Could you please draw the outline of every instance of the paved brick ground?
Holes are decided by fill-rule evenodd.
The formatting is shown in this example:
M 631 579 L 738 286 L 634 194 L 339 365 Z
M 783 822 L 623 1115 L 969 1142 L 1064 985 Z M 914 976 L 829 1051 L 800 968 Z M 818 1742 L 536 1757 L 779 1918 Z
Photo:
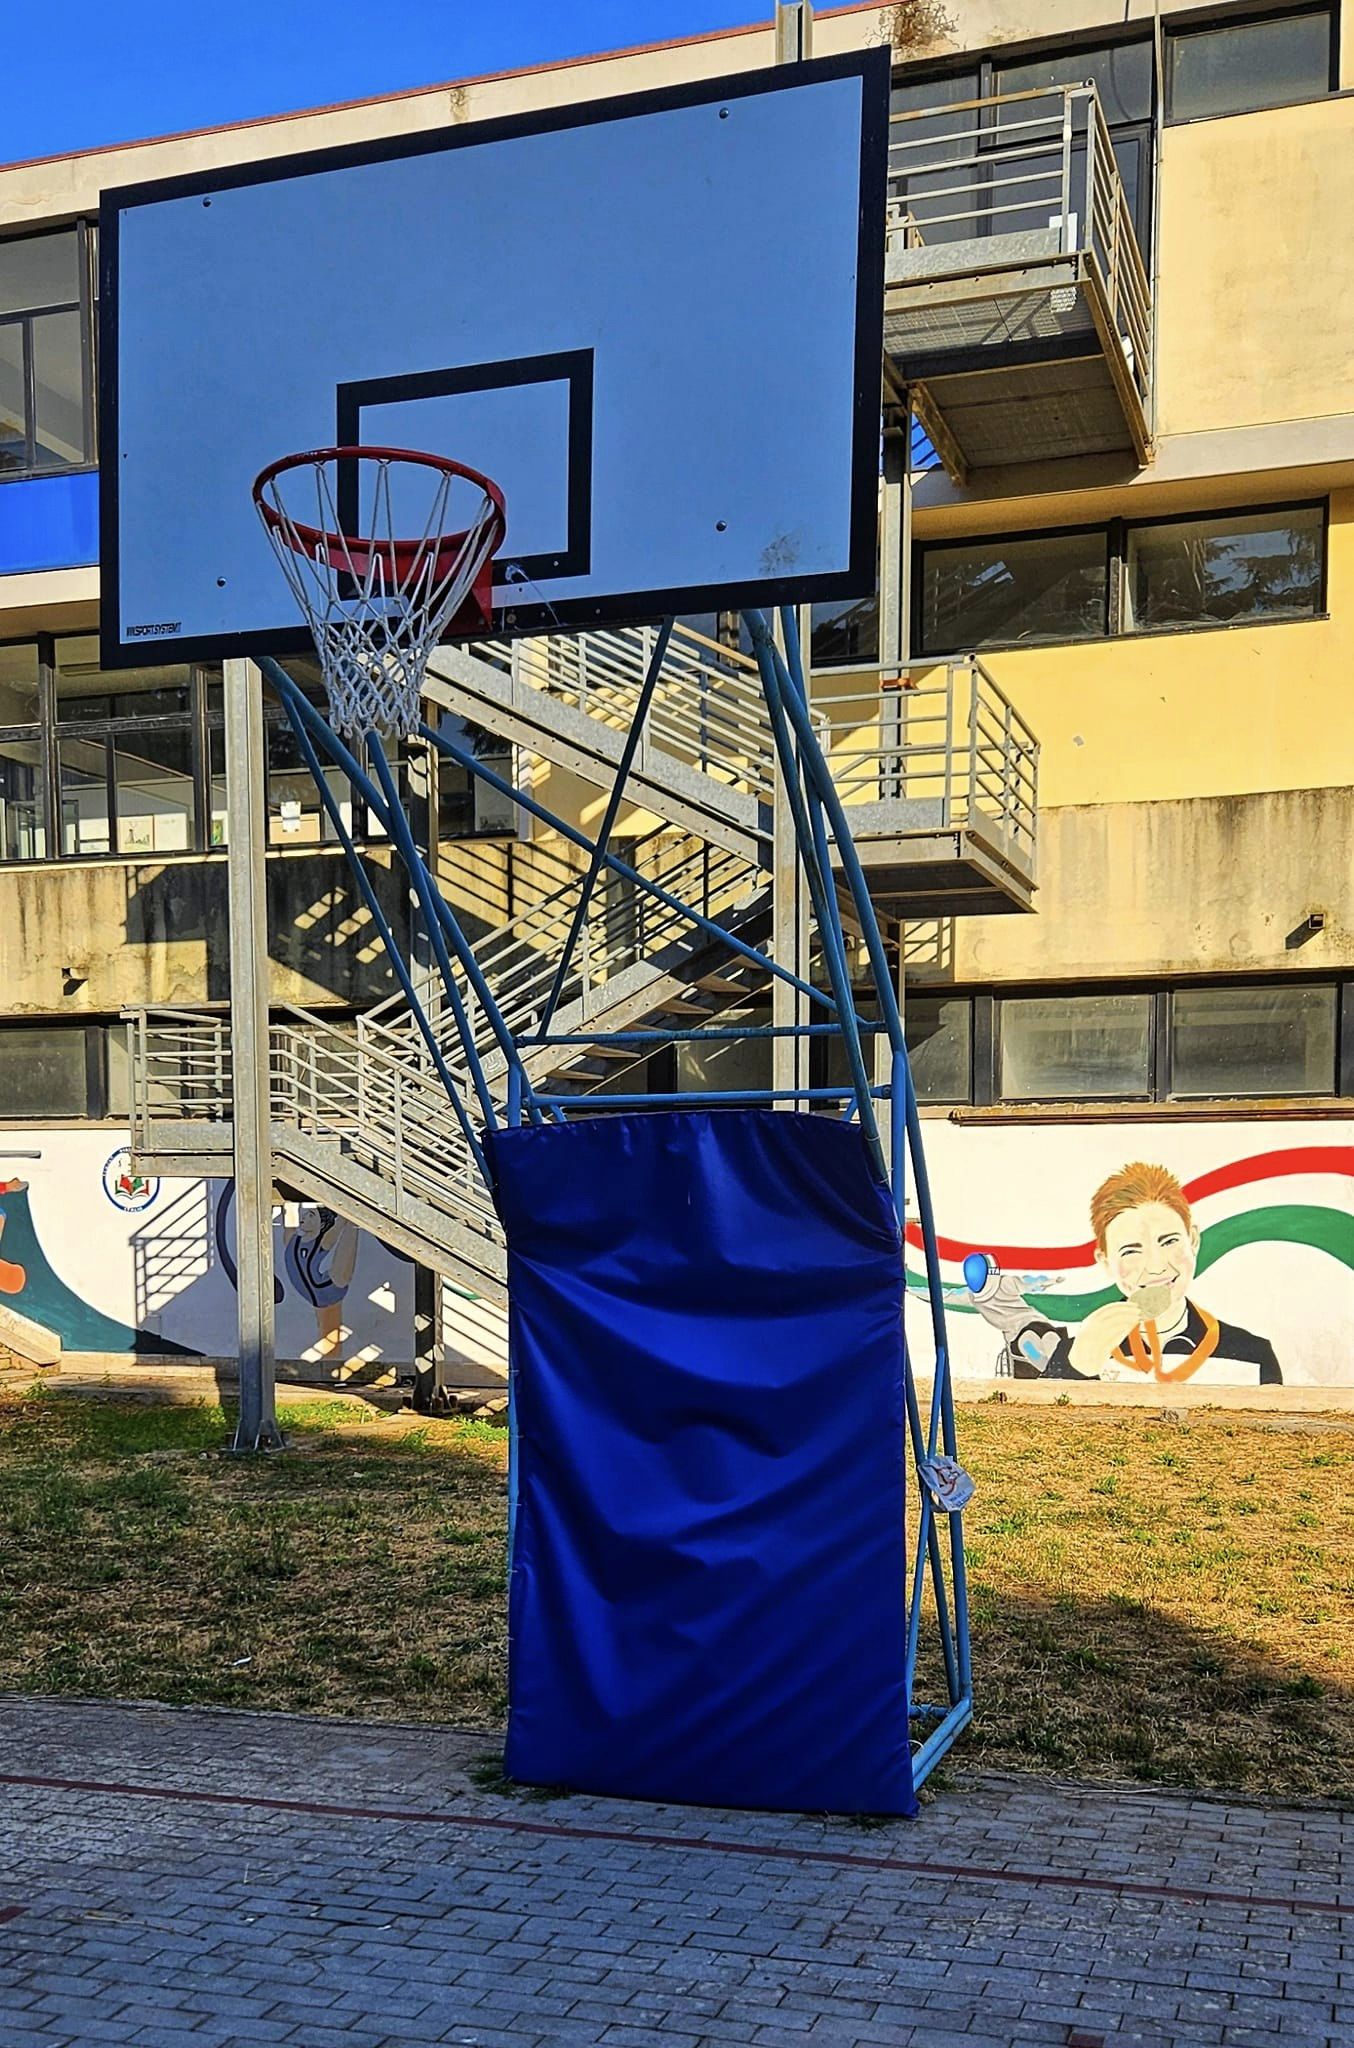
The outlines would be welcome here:
M 250 2048 L 412 2048 L 442 2042 L 477 2048 L 909 2048 L 1098 2048 L 1099 2042 L 1169 2048 L 1327 2048 L 1354 2043 L 1354 1900 L 1339 1906 L 1341 1856 L 1354 1824 L 1335 1815 L 1015 1779 L 967 1778 L 915 1822 L 867 1831 L 841 1823 L 591 1801 L 511 1802 L 473 1788 L 464 1767 L 491 1747 L 488 1738 L 274 1717 L 0 1699 L 0 2048 Z

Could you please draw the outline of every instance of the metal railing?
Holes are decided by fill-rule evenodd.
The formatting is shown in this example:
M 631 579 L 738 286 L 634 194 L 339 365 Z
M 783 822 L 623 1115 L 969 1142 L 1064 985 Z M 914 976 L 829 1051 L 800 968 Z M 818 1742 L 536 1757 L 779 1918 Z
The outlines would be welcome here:
M 1145 413 L 1151 386 L 1151 299 L 1148 278 L 1097 90 L 1088 83 L 1002 94 L 893 114 L 890 125 L 888 234 L 891 248 L 927 252 L 926 276 L 969 275 L 1074 255 L 1087 259 Z M 952 245 L 953 269 L 946 261 L 946 245 Z
M 930 658 L 878 676 L 867 689 L 853 688 L 826 694 L 821 677 L 814 706 L 827 723 L 826 748 L 836 787 L 847 806 L 885 806 L 885 829 L 901 833 L 965 829 L 981 833 L 1008 858 L 1033 873 L 1036 828 L 1038 743 L 1033 732 L 977 656 L 960 654 L 943 661 Z
M 673 628 L 649 714 L 645 736 L 657 747 L 718 780 L 760 796 L 769 796 L 773 770 L 773 751 L 755 661 L 680 622 Z M 627 730 L 652 656 L 657 628 L 644 626 L 574 635 L 471 643 L 468 651 L 511 677 L 515 684 L 540 690 L 619 730 Z
M 274 1120 L 338 1149 L 383 1180 L 395 1198 L 397 1213 L 409 1197 L 454 1222 L 493 1235 L 498 1230 L 492 1204 L 442 1084 L 434 1070 L 412 1068 L 373 1040 L 300 1011 L 292 1011 L 270 1026 L 270 1084 Z
M 340 1026 L 293 1008 L 270 1024 L 268 1085 L 273 1122 L 328 1146 L 378 1177 L 392 1197 L 396 1216 L 411 1199 L 461 1227 L 496 1237 L 497 1220 L 453 1109 L 435 1072 L 413 1067 L 350 1026 Z M 229 1017 L 153 1007 L 128 1014 L 132 1078 L 130 1116 L 132 1151 L 153 1152 L 164 1142 L 164 1126 L 229 1124 L 233 1115 L 233 1075 Z M 342 1182 L 342 1160 L 335 1164 L 334 1178 Z

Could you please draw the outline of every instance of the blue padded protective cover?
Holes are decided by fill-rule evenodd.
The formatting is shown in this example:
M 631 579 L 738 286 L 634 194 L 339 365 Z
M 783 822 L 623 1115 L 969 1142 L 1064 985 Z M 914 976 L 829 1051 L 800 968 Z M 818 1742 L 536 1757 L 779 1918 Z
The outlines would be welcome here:
M 915 1813 L 906 1710 L 905 1438 L 900 1238 L 893 1206 L 856 1126 L 805 1114 L 733 1109 L 620 1115 L 490 1133 L 491 1159 L 509 1251 L 510 1335 L 517 1455 L 506 1770 L 515 1780 L 650 1799 L 795 1810 Z

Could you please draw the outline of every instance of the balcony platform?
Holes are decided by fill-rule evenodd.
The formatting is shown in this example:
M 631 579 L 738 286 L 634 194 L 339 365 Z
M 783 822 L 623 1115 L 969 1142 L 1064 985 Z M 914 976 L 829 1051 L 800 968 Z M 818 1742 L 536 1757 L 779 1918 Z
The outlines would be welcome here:
M 912 391 L 914 407 L 953 474 L 1077 455 L 1130 452 L 1140 465 L 1151 460 L 1151 293 L 1109 136 L 1093 86 L 993 98 L 894 119 L 890 158 L 892 206 L 885 270 L 885 357 L 894 382 Z
M 1008 859 L 980 832 L 968 827 L 928 831 L 906 816 L 906 804 L 888 803 L 852 808 L 851 817 L 856 848 L 867 878 L 872 899 L 887 916 L 918 919 L 1000 915 L 1033 910 L 1035 889 L 1032 868 L 1018 855 Z

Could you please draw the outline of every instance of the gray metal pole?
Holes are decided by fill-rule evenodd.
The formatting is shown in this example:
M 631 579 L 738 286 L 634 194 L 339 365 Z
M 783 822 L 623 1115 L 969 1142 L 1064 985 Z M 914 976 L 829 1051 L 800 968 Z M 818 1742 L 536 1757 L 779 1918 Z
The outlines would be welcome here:
M 802 979 L 807 979 L 810 953 L 810 925 L 808 892 L 800 861 L 793 814 L 777 768 L 773 786 L 772 809 L 772 959 Z M 772 1038 L 772 1087 L 777 1091 L 806 1088 L 809 1084 L 809 1039 L 798 1037 Z M 772 984 L 772 1023 L 781 1029 L 800 1026 L 808 1021 L 808 1002 L 800 991 L 777 977 Z M 790 1112 L 805 1105 L 786 1100 L 772 1106 Z M 772 625 L 779 645 L 781 640 L 778 615 Z
M 910 459 L 912 410 L 909 393 L 898 399 L 888 392 L 885 400 L 880 532 L 879 656 L 881 673 L 880 738 L 898 764 L 896 784 L 890 783 L 893 795 L 905 795 L 907 700 L 902 688 L 885 689 L 905 681 L 910 648 L 912 488 Z M 897 990 L 900 1014 L 904 1007 L 904 956 L 907 926 L 905 916 L 896 922 L 898 957 Z M 875 1045 L 875 1080 L 882 1084 L 891 1078 L 891 1049 L 882 1033 Z
M 273 1204 L 269 1038 L 269 960 L 266 904 L 264 740 L 261 675 L 248 660 L 227 660 L 224 665 L 224 727 L 227 794 L 232 1062 L 237 1284 L 237 1320 L 240 1402 L 234 1449 L 271 1448 L 281 1443 L 275 1408 L 275 1340 L 272 1212 Z

